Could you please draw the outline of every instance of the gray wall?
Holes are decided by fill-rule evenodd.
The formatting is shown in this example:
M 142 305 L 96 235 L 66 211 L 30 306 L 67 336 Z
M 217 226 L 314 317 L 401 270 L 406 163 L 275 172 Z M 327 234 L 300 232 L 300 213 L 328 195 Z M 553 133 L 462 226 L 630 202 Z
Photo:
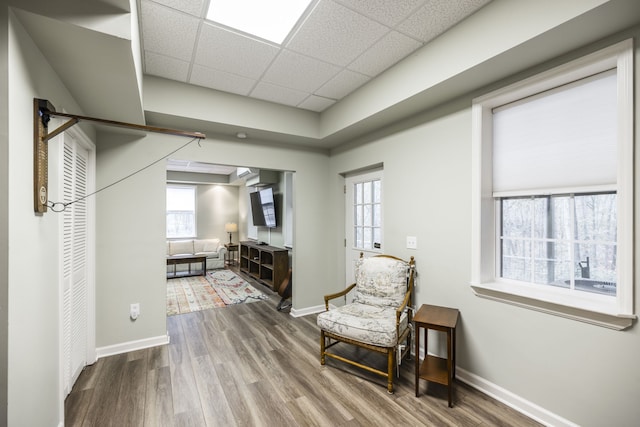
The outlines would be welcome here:
M 0 196 L 6 200 L 0 208 L 8 214 L 0 214 L 0 222 L 4 228 L 9 224 L 7 235 L 0 231 L 0 244 L 9 248 L 8 252 L 0 250 L 2 257 L 8 257 L 1 261 L 0 296 L 0 325 L 8 319 L 7 336 L 7 419 L 0 419 L 0 425 L 56 426 L 62 418 L 62 408 L 59 395 L 60 363 L 59 259 L 60 246 L 59 215 L 49 212 L 43 215 L 35 215 L 33 205 L 33 97 L 50 99 L 56 107 L 81 112 L 80 108 L 13 14 L 9 11 L 9 18 L 1 23 L 8 36 L 8 50 L 3 58 L 8 58 L 8 79 L 2 81 L 12 89 L 8 95 L 8 108 L 1 111 L 5 118 L 8 110 L 8 126 L 2 126 L 3 132 L 8 131 L 8 151 L 5 138 L 0 137 L 0 145 L 9 156 L 1 156 L 0 165 L 6 162 L 7 167 L 0 168 L 10 179 L 0 178 Z M 49 144 L 49 200 L 60 200 L 57 181 L 58 145 L 54 139 Z M 2 303 L 7 295 L 7 304 Z M 4 357 L 0 353 L 0 363 Z
M 476 297 L 470 288 L 471 192 L 471 103 L 473 96 L 486 91 L 479 91 L 446 104 L 389 130 L 388 134 L 370 137 L 368 144 L 342 150 L 331 157 L 330 172 L 333 206 L 340 212 L 342 173 L 384 162 L 384 240 L 387 252 L 406 258 L 414 254 L 418 273 L 417 305 L 426 303 L 460 308 L 461 316 L 458 332 L 458 365 L 472 376 L 476 376 L 579 425 L 590 426 L 635 426 L 640 418 L 640 371 L 637 366 L 640 349 L 640 332 L 636 324 L 626 331 L 617 331 Z M 407 235 L 418 236 L 418 250 L 404 249 Z M 639 116 L 639 85 L 636 84 L 636 124 Z M 640 255 L 640 240 L 636 226 L 636 260 Z M 640 191 L 636 172 L 636 207 Z M 640 150 L 636 150 L 636 170 L 640 164 Z M 334 290 L 339 288 L 339 277 L 333 277 Z M 640 295 L 636 288 L 635 307 L 639 307 Z M 331 229 L 343 229 L 342 223 L 335 223 Z M 640 71 L 636 68 L 636 82 L 640 81 Z M 632 32 L 637 41 L 640 30 Z M 604 42 L 617 42 L 618 37 Z M 636 46 L 636 65 L 638 61 L 638 50 Z M 640 220 L 636 209 L 635 221 Z
M 225 229 L 225 224 L 231 222 L 238 223 L 239 213 L 238 196 L 239 192 L 238 187 L 226 185 L 204 185 L 200 184 L 197 188 L 197 230 L 198 238 L 219 238 L 222 244 L 229 242 L 229 236 Z M 232 238 L 233 242 L 238 243 L 238 233 L 233 233 Z
M 7 405 L 8 343 L 8 289 L 9 285 L 8 258 L 8 251 L 9 247 L 8 236 L 9 225 L 8 221 L 9 207 L 8 201 L 9 179 L 8 169 L 9 153 L 9 101 L 8 94 L 9 90 L 8 57 L 9 44 L 8 37 L 8 31 L 4 31 L 8 26 L 8 9 L 0 6 L 0 28 L 4 29 L 0 33 L 0 99 L 2 103 L 0 107 L 0 423 L 7 419 Z

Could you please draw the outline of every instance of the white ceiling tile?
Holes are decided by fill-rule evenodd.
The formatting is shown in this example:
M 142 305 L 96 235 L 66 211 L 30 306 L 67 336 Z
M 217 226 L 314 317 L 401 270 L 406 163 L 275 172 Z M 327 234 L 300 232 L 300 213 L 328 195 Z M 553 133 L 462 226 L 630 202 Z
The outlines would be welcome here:
M 340 99 L 347 95 L 368 81 L 370 77 L 348 70 L 344 70 L 316 91 L 315 94 L 323 97 L 330 98 L 335 100 Z
M 260 82 L 254 89 L 251 94 L 252 97 L 291 106 L 296 106 L 310 94 L 306 93 L 275 85 L 268 83 Z
M 287 48 L 330 63 L 345 66 L 371 46 L 390 29 L 333 1 L 326 0 L 319 3 L 309 16 L 302 27 L 295 33 L 287 45 Z
M 335 103 L 336 101 L 332 99 L 329 99 L 313 95 L 312 95 L 296 106 L 301 108 L 317 112 L 321 112 Z
M 335 0 L 338 2 L 351 9 L 356 11 L 385 25 L 392 27 L 405 19 L 413 12 L 417 10 L 420 6 L 424 4 L 426 0 L 395 0 L 391 1 L 387 0 Z
M 392 31 L 349 65 L 349 69 L 354 70 L 371 77 L 376 76 L 414 51 L 422 46 L 422 43 L 395 31 Z
M 428 0 L 426 4 L 404 22 L 397 27 L 398 30 L 426 42 L 430 41 L 447 30 L 491 1 L 492 0 L 460 0 L 453 2 L 449 0 Z
M 158 54 L 151 52 L 145 52 L 145 73 L 169 79 L 186 82 L 187 80 L 189 69 L 189 62 L 184 61 Z
M 204 0 L 152 0 L 155 2 L 169 7 L 174 9 L 179 10 L 194 16 L 199 17 L 203 16 L 204 12 Z
M 143 1 L 141 6 L 142 12 L 142 30 L 145 51 L 150 51 L 173 57 L 179 59 L 189 61 L 191 59 L 199 23 L 198 19 L 173 10 L 149 1 Z
M 205 23 L 202 27 L 194 63 L 208 67 L 254 79 L 259 78 L 278 53 L 278 48 L 262 41 L 258 40 Z
M 342 68 L 287 50 L 283 50 L 266 72 L 263 78 L 264 81 L 302 91 L 309 93 L 313 92 L 339 72 Z
M 218 90 L 237 94 L 247 96 L 256 82 L 255 80 L 213 69 L 208 68 L 198 65 L 194 65 L 191 75 L 190 83 Z

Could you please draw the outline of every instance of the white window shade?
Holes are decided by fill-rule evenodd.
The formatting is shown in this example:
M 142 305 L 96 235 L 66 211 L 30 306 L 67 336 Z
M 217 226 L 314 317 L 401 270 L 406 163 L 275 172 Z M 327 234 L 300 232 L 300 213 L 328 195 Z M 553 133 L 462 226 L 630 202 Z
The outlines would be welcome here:
M 494 109 L 493 114 L 493 196 L 554 192 L 553 189 L 585 189 L 604 186 L 615 188 L 617 172 L 617 73 L 613 70 Z

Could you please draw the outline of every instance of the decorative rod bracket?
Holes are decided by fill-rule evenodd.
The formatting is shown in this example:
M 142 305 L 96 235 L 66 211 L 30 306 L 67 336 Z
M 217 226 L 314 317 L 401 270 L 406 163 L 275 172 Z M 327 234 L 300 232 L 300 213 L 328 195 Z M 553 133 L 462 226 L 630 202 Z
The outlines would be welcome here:
M 141 131 L 159 133 L 199 139 L 206 139 L 206 134 L 198 132 L 193 132 L 128 123 L 72 114 L 56 112 L 55 108 L 49 101 L 44 99 L 34 98 L 34 210 L 37 215 L 47 212 L 48 194 L 48 141 L 81 121 L 89 121 L 103 125 L 131 129 Z M 52 132 L 48 132 L 48 127 L 51 117 L 64 117 L 70 119 Z

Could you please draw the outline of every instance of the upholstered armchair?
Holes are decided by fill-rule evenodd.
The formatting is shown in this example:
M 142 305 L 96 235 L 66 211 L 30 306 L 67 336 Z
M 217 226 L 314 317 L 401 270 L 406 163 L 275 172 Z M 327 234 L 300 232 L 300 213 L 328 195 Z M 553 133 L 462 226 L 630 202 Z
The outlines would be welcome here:
M 387 392 L 393 393 L 393 377 L 395 362 L 399 364 L 403 357 L 410 353 L 412 337 L 412 298 L 414 282 L 415 262 L 412 256 L 409 262 L 389 255 L 380 255 L 363 259 L 362 255 L 356 264 L 356 282 L 340 292 L 324 296 L 326 312 L 319 313 L 317 323 L 321 330 L 320 345 L 320 363 L 324 365 L 327 357 L 347 363 L 387 378 Z M 328 350 L 340 343 L 349 344 L 387 355 L 387 370 L 383 371 L 349 358 L 343 354 L 338 354 Z M 335 308 L 330 308 L 329 302 L 334 299 L 346 296 L 353 289 L 354 297 L 352 302 Z

